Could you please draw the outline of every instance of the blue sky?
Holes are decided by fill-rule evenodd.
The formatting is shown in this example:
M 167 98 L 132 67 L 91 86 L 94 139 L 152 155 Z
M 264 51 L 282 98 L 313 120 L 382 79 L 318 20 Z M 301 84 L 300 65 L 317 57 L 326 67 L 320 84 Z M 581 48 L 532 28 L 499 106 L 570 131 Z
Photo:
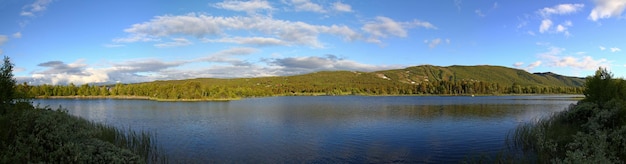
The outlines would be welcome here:
M 572 76 L 589 76 L 599 67 L 607 67 L 618 77 L 625 77 L 626 71 L 626 42 L 626 0 L 560 1 L 476 1 L 458 0 L 412 1 L 314 0 L 241 1 L 237 0 L 180 2 L 149 0 L 118 1 L 40 0 L 0 0 L 0 55 L 8 56 L 16 66 L 14 73 L 18 81 L 39 84 L 127 83 L 160 80 L 209 77 L 220 78 L 293 75 L 324 70 L 344 70 L 371 71 L 401 68 L 426 64 L 443 66 L 458 65 L 496 65 L 526 70 L 530 72 L 551 72 Z

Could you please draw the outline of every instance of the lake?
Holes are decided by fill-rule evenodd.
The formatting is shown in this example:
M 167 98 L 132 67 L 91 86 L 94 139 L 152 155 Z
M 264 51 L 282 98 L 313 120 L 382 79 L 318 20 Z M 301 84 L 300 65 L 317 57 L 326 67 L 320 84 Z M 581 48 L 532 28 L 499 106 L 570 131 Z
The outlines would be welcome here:
M 144 100 L 90 99 L 36 99 L 33 104 L 55 108 L 61 105 L 71 114 L 97 122 L 113 125 L 120 128 L 127 128 L 154 132 L 159 145 L 170 156 L 170 160 L 188 163 L 388 163 L 392 162 L 409 163 L 456 163 L 468 157 L 482 155 L 492 155 L 505 148 L 505 138 L 508 132 L 514 129 L 517 125 L 537 119 L 565 109 L 569 105 L 577 101 L 570 96 L 480 96 L 476 97 L 416 96 L 326 96 L 303 97 L 277 97 L 255 98 L 224 102 L 160 102 Z

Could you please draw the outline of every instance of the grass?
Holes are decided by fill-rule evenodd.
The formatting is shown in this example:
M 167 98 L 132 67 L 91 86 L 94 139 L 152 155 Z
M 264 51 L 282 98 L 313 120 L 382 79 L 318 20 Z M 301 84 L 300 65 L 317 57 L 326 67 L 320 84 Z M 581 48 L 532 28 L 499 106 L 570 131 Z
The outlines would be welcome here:
M 624 163 L 626 159 L 626 125 L 624 124 L 626 107 L 622 101 L 614 100 L 608 102 L 605 106 L 601 108 L 596 104 L 582 101 L 575 105 L 571 105 L 567 110 L 557 113 L 552 116 L 518 126 L 507 139 L 512 150 L 518 150 L 522 152 L 519 155 L 511 156 L 510 161 L 522 159 L 539 163 Z
M 112 126 L 92 122 L 79 117 L 70 115 L 63 109 L 53 110 L 48 107 L 34 107 L 29 104 L 23 103 L 10 106 L 4 106 L 0 118 L 0 163 L 167 163 L 167 158 L 157 146 L 152 133 L 144 132 L 137 132 L 130 129 L 118 129 Z

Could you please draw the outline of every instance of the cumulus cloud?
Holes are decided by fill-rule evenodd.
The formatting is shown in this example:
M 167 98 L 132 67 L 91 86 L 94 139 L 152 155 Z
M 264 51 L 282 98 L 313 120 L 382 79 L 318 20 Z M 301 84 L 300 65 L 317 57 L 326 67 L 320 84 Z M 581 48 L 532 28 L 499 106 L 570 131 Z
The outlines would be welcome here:
M 22 16 L 35 16 L 36 13 L 39 13 L 45 11 L 52 1 L 53 0 L 36 0 L 34 3 L 24 6 L 20 14 Z
M 543 17 L 549 17 L 552 15 L 563 15 L 568 14 L 575 13 L 581 10 L 584 6 L 584 4 L 561 4 L 551 7 L 547 7 L 542 9 L 538 11 Z
M 309 1 L 311 0 L 292 0 L 287 4 L 294 6 L 296 11 L 306 11 L 310 12 L 323 13 L 327 12 L 321 5 L 311 2 Z
M 430 41 L 428 40 L 423 41 L 431 48 L 434 48 L 438 46 L 438 45 L 443 43 L 444 41 L 444 40 L 440 38 L 436 38 L 431 40 Z M 445 39 L 445 43 L 449 44 L 450 42 L 450 40 L 449 39 Z
M 281 40 L 276 38 L 262 37 L 224 37 L 226 38 L 214 39 L 204 39 L 205 42 L 213 42 L 230 43 L 243 44 L 259 46 L 263 46 L 282 45 L 290 45 L 290 43 Z
M 156 16 L 151 21 L 135 24 L 124 30 L 129 36 L 123 38 L 119 38 L 112 40 L 115 42 L 159 41 L 161 37 L 166 37 L 176 35 L 183 35 L 194 36 L 198 38 L 203 38 L 209 36 L 220 36 L 226 34 L 227 31 L 248 30 L 252 32 L 259 32 L 269 36 L 280 40 L 298 45 L 305 45 L 315 47 L 324 47 L 322 43 L 317 39 L 320 34 L 329 34 L 341 37 L 345 40 L 350 41 L 361 39 L 361 35 L 345 25 L 327 25 L 329 26 L 307 24 L 303 22 L 297 22 L 278 20 L 268 17 L 227 17 L 211 16 L 203 14 L 189 13 L 191 14 L 172 16 L 174 15 Z
M 46 68 L 44 70 L 32 72 L 30 77 L 15 77 L 21 82 L 28 82 L 35 85 L 44 84 L 62 85 L 72 83 L 76 84 L 95 83 L 112 83 L 118 81 L 128 83 L 141 82 L 168 79 L 173 79 L 169 76 L 161 73 L 170 69 L 190 62 L 188 61 L 183 61 L 165 62 L 154 59 L 140 59 L 138 60 L 131 60 L 118 63 L 110 63 L 106 68 L 96 68 L 85 63 L 85 60 L 78 60 L 73 63 L 66 64 L 65 62 L 59 61 L 50 61 L 38 64 L 38 66 Z
M 621 51 L 621 49 L 616 47 L 610 48 L 610 51 L 613 52 L 617 52 Z
M 549 66 L 558 67 L 569 67 L 578 69 L 591 70 L 597 69 L 599 67 L 603 67 L 607 68 L 610 66 L 610 62 L 606 59 L 603 58 L 599 59 L 595 59 L 590 56 L 583 56 L 581 57 L 564 55 L 562 54 L 566 49 L 555 47 L 549 47 L 549 51 L 538 54 L 538 57 L 546 62 Z
M 603 51 L 607 48 L 603 46 L 599 46 L 599 48 L 602 52 Z
M 626 7 L 626 1 L 622 0 L 594 0 L 596 7 L 594 7 L 588 17 L 588 19 L 593 20 L 591 21 L 596 21 L 600 19 L 604 19 L 614 17 L 620 17 Z
M 335 11 L 344 12 L 353 12 L 351 7 L 350 5 L 339 2 L 335 2 L 334 4 L 333 2 L 333 8 Z
M 220 63 L 225 63 L 230 64 L 236 66 L 248 66 L 252 65 L 252 64 L 243 60 L 233 57 L 236 56 L 240 56 L 252 54 L 258 52 L 258 50 L 254 48 L 244 47 L 234 47 L 236 48 L 232 48 L 225 50 L 220 51 L 210 55 L 210 56 L 205 57 L 198 59 L 201 61 Z
M 541 65 L 542 63 L 542 61 L 536 61 L 532 63 L 527 66 L 527 70 L 530 70 Z
M 79 60 L 73 63 L 67 64 L 61 61 L 51 61 L 38 64 L 38 66 L 48 68 L 42 71 L 37 71 L 32 73 L 32 77 L 29 82 L 38 81 L 44 84 L 67 84 L 72 82 L 75 83 L 93 83 L 104 82 L 108 79 L 108 75 L 104 72 L 91 68 L 87 68 L 87 64 L 84 64 L 84 60 Z
M 539 32 L 542 33 L 543 33 L 547 31 L 551 28 L 552 24 L 552 21 L 549 19 L 544 19 L 544 21 L 543 19 L 539 28 Z
M 524 62 L 517 62 L 512 65 L 517 68 L 522 69 L 529 72 L 533 70 L 531 69 L 537 68 L 535 67 L 542 66 L 540 65 L 544 62 L 537 60 L 539 61 L 536 61 L 527 65 L 528 66 L 524 66 Z
M 249 14 L 253 14 L 260 10 L 265 10 L 269 11 L 273 10 L 273 7 L 267 1 L 263 0 L 242 1 L 238 1 L 237 0 L 233 1 L 227 1 L 216 3 L 213 5 L 214 7 L 229 10 L 237 11 L 241 11 L 245 12 Z
M 539 32 L 542 33 L 548 32 L 555 33 L 561 33 L 565 35 L 566 36 L 570 36 L 570 31 L 569 33 L 568 27 L 574 26 L 572 25 L 574 24 L 570 21 L 566 21 L 561 24 L 556 25 L 553 29 L 553 22 L 549 19 L 544 19 L 544 21 L 543 19 L 539 28 Z
M 119 82 L 126 83 L 132 83 L 159 80 L 171 80 L 209 77 L 220 78 L 231 78 L 290 75 L 308 73 L 325 70 L 338 70 L 371 71 L 400 68 L 402 66 L 381 66 L 365 64 L 331 55 L 322 56 L 294 57 L 263 59 L 264 64 L 256 64 L 247 62 L 238 58 L 238 56 L 245 56 L 258 52 L 257 49 L 246 47 L 235 47 L 214 53 L 206 57 L 197 59 L 166 62 L 156 59 L 137 59 L 113 63 L 107 62 L 103 65 L 97 68 L 86 64 L 84 60 L 79 60 L 73 63 L 68 64 L 61 61 L 51 61 L 38 64 L 46 70 L 32 72 L 30 77 L 16 77 L 19 82 L 28 82 L 35 85 L 42 84 L 60 84 L 111 83 Z M 181 67 L 192 63 L 196 63 L 193 65 L 204 65 L 199 67 Z
M 568 37 L 570 36 L 570 31 L 569 33 L 568 27 L 572 27 L 573 23 L 569 20 L 564 22 L 560 24 L 556 24 L 552 20 L 551 15 L 564 15 L 576 13 L 582 10 L 585 4 L 560 4 L 552 7 L 548 7 L 538 10 L 537 13 L 543 18 L 539 26 L 539 32 L 542 33 L 550 32 L 551 33 L 561 33 Z
M 193 44 L 192 43 L 192 42 L 184 38 L 174 38 L 173 37 L 172 42 L 159 43 L 154 45 L 156 47 L 160 48 L 177 47 L 185 46 Z
M 156 72 L 169 68 L 180 66 L 184 64 L 189 63 L 188 61 L 184 61 L 164 62 L 159 60 L 153 59 L 143 59 L 139 60 L 134 60 L 126 61 L 119 63 L 113 63 L 111 68 L 106 69 L 111 72 L 128 73 L 134 73 L 132 74 L 143 72 Z
M 308 73 L 316 71 L 329 70 L 341 70 L 364 71 L 374 71 L 378 70 L 399 68 L 399 66 L 379 66 L 364 64 L 342 58 L 338 57 L 334 55 L 327 55 L 323 57 L 314 56 L 306 57 L 294 57 L 280 58 L 269 60 L 268 64 L 279 67 L 279 74 L 284 75 L 291 75 L 295 74 Z
M 417 27 L 422 27 L 428 29 L 435 29 L 437 28 L 433 25 L 431 23 L 417 20 L 410 22 L 399 22 L 387 17 L 379 16 L 375 18 L 375 21 L 367 22 L 361 29 L 370 35 L 367 41 L 377 43 L 381 43 L 380 38 L 385 38 L 391 35 L 399 37 L 405 37 L 408 35 L 407 29 Z

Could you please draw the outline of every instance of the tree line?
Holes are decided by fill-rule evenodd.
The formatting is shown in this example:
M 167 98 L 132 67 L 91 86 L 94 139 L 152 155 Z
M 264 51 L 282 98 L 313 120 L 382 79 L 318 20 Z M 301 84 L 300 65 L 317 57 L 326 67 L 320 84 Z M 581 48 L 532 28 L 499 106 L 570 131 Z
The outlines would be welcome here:
M 33 86 L 23 83 L 16 86 L 16 92 L 32 97 L 69 96 L 139 96 L 160 99 L 176 100 L 185 99 L 229 99 L 285 95 L 471 95 L 475 94 L 484 95 L 515 94 L 583 94 L 583 87 L 578 87 L 529 85 L 523 86 L 515 83 L 511 84 L 502 84 L 471 80 L 449 81 L 426 81 L 415 84 L 406 83 L 378 78 L 374 76 L 362 75 L 352 75 L 340 72 L 324 72 L 316 74 L 282 77 L 249 78 L 233 79 L 198 79 L 148 82 L 148 83 L 104 85 L 93 85 L 88 84 L 76 85 L 72 84 L 66 85 L 41 85 Z

